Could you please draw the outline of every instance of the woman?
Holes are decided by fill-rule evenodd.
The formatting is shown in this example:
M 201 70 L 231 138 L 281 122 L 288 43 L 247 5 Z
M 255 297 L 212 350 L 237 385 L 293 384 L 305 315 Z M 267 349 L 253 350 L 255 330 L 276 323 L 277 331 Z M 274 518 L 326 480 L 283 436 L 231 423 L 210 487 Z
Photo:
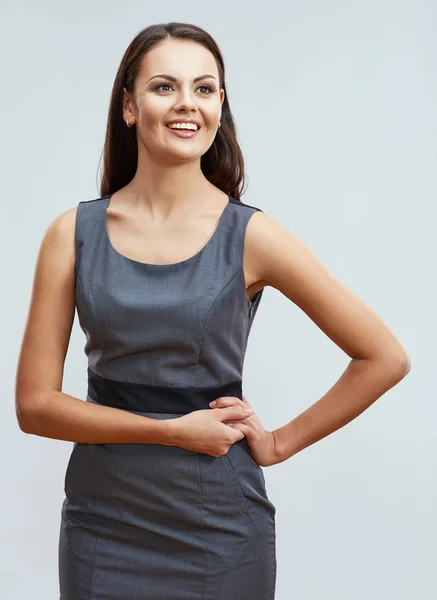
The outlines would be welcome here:
M 17 419 L 24 432 L 75 442 L 66 472 L 59 545 L 60 599 L 65 600 L 158 599 L 163 600 L 274 599 L 276 577 L 275 506 L 268 498 L 262 468 L 279 463 L 349 422 L 407 374 L 410 361 L 399 341 L 367 306 L 329 273 L 302 242 L 258 208 L 241 202 L 239 188 L 244 179 L 244 165 L 226 92 L 224 62 L 218 46 L 207 33 L 195 25 L 173 23 L 148 27 L 135 36 L 123 57 L 113 87 L 108 120 L 100 198 L 81 202 L 55 219 L 46 232 L 39 255 L 30 313 L 21 351 L 17 384 Z M 265 430 L 242 392 L 242 369 L 247 340 L 266 285 L 275 287 L 303 310 L 352 359 L 344 374 L 324 397 L 291 422 L 275 431 Z M 76 306 L 86 339 L 85 352 L 88 358 L 87 403 L 62 392 L 62 373 Z

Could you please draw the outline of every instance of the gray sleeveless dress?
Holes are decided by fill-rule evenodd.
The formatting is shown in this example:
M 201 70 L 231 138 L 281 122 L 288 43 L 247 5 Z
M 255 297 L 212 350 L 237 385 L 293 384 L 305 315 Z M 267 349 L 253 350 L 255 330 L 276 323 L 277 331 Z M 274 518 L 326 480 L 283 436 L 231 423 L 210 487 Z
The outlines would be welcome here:
M 274 600 L 276 576 L 275 507 L 267 496 L 263 471 L 253 458 L 245 438 L 233 444 L 226 455 L 214 457 L 163 444 L 95 444 L 75 443 L 66 469 L 59 541 L 60 600 Z M 86 336 L 85 352 L 88 359 L 88 380 L 87 401 L 158 419 L 176 418 L 194 410 L 210 408 L 208 402 L 219 396 L 235 396 L 242 399 L 242 371 L 248 336 L 264 290 L 260 290 L 251 301 L 247 298 L 243 268 L 244 235 L 249 218 L 259 209 L 230 198 L 213 235 L 197 254 L 181 262 L 170 264 L 147 264 L 124 257 L 111 245 L 106 226 L 106 211 L 111 195 L 78 203 L 76 226 L 75 300 L 80 326 Z

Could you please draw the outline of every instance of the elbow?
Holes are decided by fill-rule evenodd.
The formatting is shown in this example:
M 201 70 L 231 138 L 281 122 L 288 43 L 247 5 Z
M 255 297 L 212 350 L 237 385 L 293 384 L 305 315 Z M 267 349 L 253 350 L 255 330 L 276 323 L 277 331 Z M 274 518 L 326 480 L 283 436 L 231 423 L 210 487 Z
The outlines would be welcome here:
M 368 356 L 366 359 L 381 366 L 389 378 L 396 382 L 400 381 L 411 371 L 411 360 L 408 354 L 403 350 L 405 349 L 397 347 L 394 349 L 390 348 L 377 353 L 376 355 Z M 353 358 L 363 359 L 365 357 L 357 356 Z
M 409 355 L 402 348 L 399 350 L 387 353 L 383 359 L 393 374 L 399 381 L 403 379 L 410 372 L 411 368 L 411 360 Z
M 16 416 L 19 428 L 24 433 L 29 434 L 33 433 L 32 423 L 34 423 L 34 415 L 30 411 L 17 408 L 16 411 Z
M 403 378 L 410 372 L 411 368 L 411 360 L 409 356 L 407 355 L 406 354 L 402 362 L 402 369 L 401 374 L 402 372 L 402 378 Z
M 404 369 L 404 376 L 405 376 L 410 372 L 411 368 L 411 359 L 409 355 L 405 354 L 403 365 Z
M 23 433 L 29 434 L 32 433 L 30 423 L 28 417 L 22 414 L 17 412 L 17 419 L 18 425 L 20 429 Z
M 36 424 L 40 418 L 41 410 L 43 399 L 40 397 L 37 398 L 33 396 L 31 398 L 27 397 L 17 396 L 15 404 L 17 422 L 21 431 L 27 434 L 31 434 L 35 433 L 36 427 L 35 429 Z

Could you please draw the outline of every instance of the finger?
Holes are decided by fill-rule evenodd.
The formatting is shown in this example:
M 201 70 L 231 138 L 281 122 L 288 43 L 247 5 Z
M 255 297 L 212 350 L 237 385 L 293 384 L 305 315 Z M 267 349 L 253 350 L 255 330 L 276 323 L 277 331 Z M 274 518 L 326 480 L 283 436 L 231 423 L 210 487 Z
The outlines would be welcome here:
M 239 405 L 235 404 L 228 406 L 215 407 L 211 410 L 214 410 L 217 418 L 223 422 L 229 421 L 236 420 L 240 421 L 248 418 L 253 412 L 243 412 L 242 408 L 246 409 L 247 407 L 238 399 Z M 247 409 L 250 411 L 252 409 Z
M 242 397 L 244 404 L 251 408 L 252 408 L 250 403 L 249 402 L 248 398 L 243 393 Z
M 240 422 L 237 422 L 233 424 L 233 429 L 237 429 L 243 433 L 244 433 L 245 437 L 250 438 L 250 437 L 253 432 L 253 431 L 249 426 L 245 424 Z
M 209 405 L 211 407 L 220 407 L 231 406 L 235 404 L 237 404 L 237 402 L 241 402 L 239 398 L 237 397 L 227 396 L 223 396 L 225 397 L 219 397 L 210 402 Z

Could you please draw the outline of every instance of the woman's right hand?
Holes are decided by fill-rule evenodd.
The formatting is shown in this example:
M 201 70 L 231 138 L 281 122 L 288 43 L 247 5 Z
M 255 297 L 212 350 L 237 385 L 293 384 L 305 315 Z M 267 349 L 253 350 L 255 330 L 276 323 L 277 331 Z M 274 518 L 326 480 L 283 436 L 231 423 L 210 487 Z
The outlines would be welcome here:
M 251 412 L 246 412 L 244 403 L 239 399 L 239 402 L 229 407 L 201 409 L 171 420 L 174 444 L 187 450 L 206 454 L 214 457 L 218 457 L 227 453 L 231 445 L 245 437 L 243 432 L 225 424 L 225 421 L 235 421 L 244 419 L 250 416 Z

